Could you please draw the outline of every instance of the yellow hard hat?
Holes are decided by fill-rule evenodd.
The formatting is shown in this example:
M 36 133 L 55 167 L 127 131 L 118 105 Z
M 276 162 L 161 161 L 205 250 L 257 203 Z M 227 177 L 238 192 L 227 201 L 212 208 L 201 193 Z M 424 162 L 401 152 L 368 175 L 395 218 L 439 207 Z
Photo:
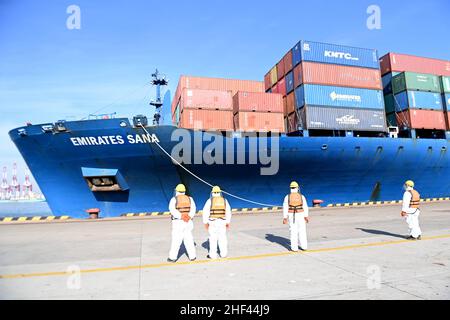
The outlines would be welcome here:
M 298 188 L 299 186 L 297 182 L 296 181 L 292 181 L 290 184 L 290 188 Z
M 221 191 L 220 187 L 218 186 L 213 186 L 212 191 L 212 193 L 220 193 Z
M 405 182 L 405 185 L 409 187 L 414 187 L 414 182 L 411 180 L 409 180 Z
M 184 193 L 186 192 L 186 188 L 185 188 L 184 184 L 178 184 L 175 189 L 177 192 Z

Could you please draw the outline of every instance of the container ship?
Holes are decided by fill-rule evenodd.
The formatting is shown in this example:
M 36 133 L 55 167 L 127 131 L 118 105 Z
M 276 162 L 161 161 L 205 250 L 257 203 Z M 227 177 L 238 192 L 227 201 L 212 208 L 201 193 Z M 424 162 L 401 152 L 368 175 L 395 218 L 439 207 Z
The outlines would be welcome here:
M 36 125 L 29 125 L 11 130 L 9 134 L 25 160 L 55 215 L 67 215 L 78 218 L 87 217 L 86 209 L 99 208 L 103 217 L 119 216 L 124 214 L 166 211 L 175 186 L 180 182 L 184 183 L 200 208 L 209 196 L 212 184 L 222 186 L 233 208 L 247 208 L 280 206 L 291 180 L 296 180 L 309 200 L 322 200 L 324 204 L 395 200 L 401 198 L 403 181 L 413 179 L 424 198 L 450 196 L 449 114 L 450 96 L 450 61 L 393 53 L 389 53 L 380 58 L 376 50 L 301 40 L 290 50 L 259 81 L 181 76 L 170 106 L 172 125 L 159 125 L 161 106 L 167 107 L 167 101 L 161 101 L 160 87 L 168 84 L 156 71 L 151 82 L 157 89 L 156 99 L 150 103 L 157 108 L 151 125 L 147 116 L 137 115 L 130 121 L 127 117 L 76 121 L 60 121 Z

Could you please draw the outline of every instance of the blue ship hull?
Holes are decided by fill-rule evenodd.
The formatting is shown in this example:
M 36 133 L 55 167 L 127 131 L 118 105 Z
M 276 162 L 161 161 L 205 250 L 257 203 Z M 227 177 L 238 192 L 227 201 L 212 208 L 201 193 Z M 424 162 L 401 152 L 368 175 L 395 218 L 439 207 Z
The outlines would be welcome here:
M 86 209 L 99 208 L 103 217 L 119 216 L 123 214 L 159 211 L 167 211 L 168 201 L 172 197 L 174 188 L 180 181 L 184 183 L 200 209 L 209 196 L 210 188 L 177 165 L 154 143 L 129 143 L 127 136 L 145 135 L 143 128 L 134 128 L 127 119 L 110 119 L 66 122 L 67 132 L 43 132 L 42 125 L 34 125 L 11 130 L 9 134 L 25 160 L 45 197 L 54 215 L 67 215 L 77 218 L 87 217 Z M 402 192 L 402 183 L 408 179 L 414 180 L 423 197 L 445 197 L 450 195 L 450 141 L 443 139 L 413 139 L 337 137 L 295 137 L 281 136 L 279 140 L 279 171 L 274 175 L 261 175 L 260 169 L 265 166 L 257 164 L 222 164 L 186 164 L 185 167 L 204 180 L 221 187 L 228 192 L 263 204 L 280 205 L 291 180 L 298 180 L 307 199 L 322 199 L 326 204 L 335 203 L 400 199 Z M 116 169 L 126 185 L 126 190 L 115 192 L 93 192 L 86 181 L 82 168 Z M 177 141 L 171 141 L 172 132 L 178 128 L 171 126 L 150 126 L 145 129 L 157 137 L 160 146 L 170 152 Z M 123 136 L 123 143 L 76 146 L 71 137 Z M 229 197 L 230 205 L 235 208 L 259 207 L 257 205 Z M 230 137 L 236 145 L 239 139 L 266 139 Z M 250 149 L 246 147 L 246 160 Z M 24 129 L 25 133 L 19 134 L 19 129 Z M 189 131 L 191 137 L 195 132 Z M 203 146 L 210 144 L 204 141 Z

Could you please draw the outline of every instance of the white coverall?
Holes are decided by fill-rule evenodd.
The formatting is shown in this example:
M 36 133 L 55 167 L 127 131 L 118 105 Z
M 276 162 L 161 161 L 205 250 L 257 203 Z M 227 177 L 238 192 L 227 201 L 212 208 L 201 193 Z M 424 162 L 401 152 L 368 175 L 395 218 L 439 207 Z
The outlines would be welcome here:
M 410 208 L 410 202 L 412 198 L 412 196 L 410 192 L 408 192 L 414 188 L 408 187 L 407 187 L 405 192 L 403 196 L 402 207 L 402 211 L 406 213 L 405 219 L 407 223 L 409 228 L 409 232 L 410 236 L 416 238 L 422 234 L 419 224 L 419 220 L 420 210 L 417 208 Z
M 195 215 L 196 211 L 196 206 L 194 201 L 190 196 L 191 205 L 189 214 L 188 214 L 191 218 L 188 222 L 184 222 L 181 218 L 181 214 L 176 208 L 176 197 L 172 197 L 169 203 L 169 210 L 171 214 L 172 220 L 172 239 L 171 246 L 169 254 L 169 259 L 173 260 L 177 260 L 179 249 L 183 241 L 189 258 L 191 260 L 196 258 L 196 252 L 192 233 L 193 229 L 193 223 L 192 219 Z M 176 196 L 185 193 L 180 193 L 176 192 Z
M 203 224 L 209 224 L 208 233 L 209 231 L 209 256 L 212 260 L 218 258 L 217 247 L 218 246 L 220 251 L 220 255 L 222 258 L 226 257 L 228 253 L 227 230 L 226 225 L 231 223 L 231 209 L 229 203 L 225 198 L 226 207 L 225 212 L 225 219 L 210 218 L 211 200 L 212 199 L 208 199 L 205 204 L 203 210 Z
M 309 210 L 306 199 L 302 194 L 303 208 L 304 212 L 289 213 L 289 206 L 288 195 L 284 198 L 283 207 L 283 218 L 289 220 L 290 233 L 291 249 L 293 251 L 298 251 L 300 242 L 300 248 L 306 251 L 308 247 L 307 243 L 306 224 L 305 217 L 309 217 Z

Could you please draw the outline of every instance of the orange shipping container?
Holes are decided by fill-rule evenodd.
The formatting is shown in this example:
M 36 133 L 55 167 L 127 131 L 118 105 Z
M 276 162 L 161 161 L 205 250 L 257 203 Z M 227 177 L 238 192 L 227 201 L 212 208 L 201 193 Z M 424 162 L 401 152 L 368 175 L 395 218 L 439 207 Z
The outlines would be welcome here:
M 177 104 L 181 96 L 182 90 L 183 88 L 192 89 L 219 90 L 220 91 L 231 91 L 233 96 L 237 91 L 260 92 L 264 92 L 264 82 L 260 81 L 244 80 L 229 79 L 217 78 L 197 77 L 185 76 L 180 76 L 179 81 L 172 104 L 172 112 L 174 111 Z
M 410 109 L 396 114 L 397 123 L 399 127 L 404 126 L 414 129 L 433 129 L 444 130 L 446 129 L 445 116 L 444 112 L 440 111 L 429 110 L 415 109 Z
M 233 106 L 231 91 L 206 90 L 202 89 L 186 89 L 186 88 L 182 90 L 181 103 L 180 101 L 181 110 L 185 108 L 198 109 L 230 110 L 232 110 Z
M 217 130 L 224 131 L 233 130 L 233 111 L 215 110 L 191 109 L 184 109 L 181 114 L 180 121 L 180 128 L 203 130 Z
M 286 100 L 286 106 L 285 115 L 291 114 L 291 113 L 295 111 L 295 99 L 294 92 L 291 92 L 291 93 L 287 95 Z
M 263 131 L 280 132 L 284 132 L 284 119 L 282 113 L 251 112 L 240 112 L 234 115 L 234 122 L 235 130 L 244 131 Z
M 281 94 L 271 93 L 265 93 L 243 92 L 239 92 L 233 96 L 233 113 L 244 111 L 268 112 L 283 113 L 283 102 Z
M 270 73 L 269 71 L 264 77 L 264 85 L 265 91 L 269 90 L 271 88 L 271 84 Z
M 284 56 L 283 60 L 284 66 L 284 70 L 285 74 L 292 70 L 293 66 L 292 57 L 292 52 L 290 49 L 287 54 Z
M 335 86 L 373 89 L 382 90 L 381 75 L 379 69 L 373 69 L 347 66 L 339 65 L 308 62 L 303 62 L 294 68 L 294 85 L 297 87 L 304 83 L 309 84 L 315 84 Z
M 277 79 L 278 81 L 284 77 L 285 71 L 284 63 L 283 59 L 281 60 L 277 63 Z

